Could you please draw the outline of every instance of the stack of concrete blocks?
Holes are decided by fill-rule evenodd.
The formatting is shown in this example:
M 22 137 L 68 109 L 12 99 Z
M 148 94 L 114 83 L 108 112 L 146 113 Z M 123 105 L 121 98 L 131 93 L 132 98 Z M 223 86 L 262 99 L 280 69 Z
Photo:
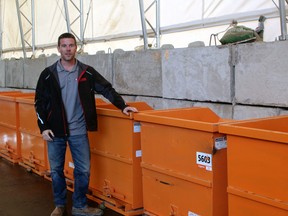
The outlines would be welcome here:
M 288 77 L 288 63 L 287 58 L 288 42 L 284 41 L 277 42 L 240 44 L 236 45 L 202 47 L 190 45 L 186 48 L 173 48 L 173 46 L 164 46 L 160 49 L 154 49 L 143 51 L 130 51 L 116 50 L 112 53 L 98 52 L 94 55 L 78 55 L 79 60 L 92 66 L 111 82 L 116 90 L 128 101 L 144 101 L 155 109 L 162 109 L 183 107 L 202 106 L 209 107 L 218 115 L 223 118 L 234 119 L 241 119 L 256 118 L 288 114 L 288 93 L 287 89 Z M 49 57 L 41 57 L 34 59 L 12 59 L 0 61 L 0 91 L 9 88 L 14 88 L 34 91 L 37 80 L 42 70 L 56 61 L 60 56 L 53 55 Z

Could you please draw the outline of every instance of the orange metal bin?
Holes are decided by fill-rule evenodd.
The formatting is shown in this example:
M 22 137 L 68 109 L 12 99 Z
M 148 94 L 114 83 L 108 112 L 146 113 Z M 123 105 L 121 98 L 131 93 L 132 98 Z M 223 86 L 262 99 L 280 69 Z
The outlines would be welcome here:
M 227 136 L 228 184 L 229 215 L 238 216 L 257 215 L 266 216 L 270 215 L 277 216 L 288 216 L 288 172 L 286 171 L 288 164 L 288 116 L 273 117 L 258 119 L 252 119 L 244 121 L 239 121 L 230 124 L 220 125 L 219 131 L 228 135 Z
M 17 94 L 21 93 L 20 94 L 23 92 L 19 91 L 2 91 L 1 93 L 0 91 L 0 95 L 6 95 Z
M 193 107 L 195 108 L 183 108 L 163 110 L 159 110 L 151 112 L 143 112 L 135 115 L 134 119 L 140 122 L 141 126 L 142 172 L 143 170 L 143 191 L 144 207 L 146 215 L 157 215 L 161 216 L 168 215 L 180 216 L 187 215 L 223 216 L 228 215 L 227 192 L 226 194 L 227 182 L 226 144 L 225 135 L 218 133 L 218 126 L 222 121 L 217 115 L 208 108 Z
M 32 97 L 35 93 L 10 92 L 4 93 L 3 91 L 0 95 L 0 108 L 1 106 L 0 113 L 0 156 L 14 163 L 18 163 L 21 157 L 20 141 L 20 137 L 18 132 L 19 124 L 19 112 L 18 103 L 16 103 L 16 98 L 27 97 Z
M 94 196 L 98 202 L 104 201 L 108 207 L 124 215 L 140 215 L 143 211 L 142 178 L 142 174 L 140 165 L 141 159 L 141 153 L 139 123 L 133 120 L 134 112 L 127 116 L 111 104 L 107 105 L 99 106 L 97 110 L 98 114 L 98 131 L 90 134 L 91 156 L 91 175 L 89 188 L 92 192 L 92 200 Z M 133 102 L 128 104 L 135 107 L 140 111 L 147 110 L 153 110 L 150 106 L 143 102 Z
M 32 98 L 17 98 L 15 102 L 18 102 L 19 110 L 19 131 L 21 138 L 21 161 L 19 164 L 25 167 L 42 176 L 47 173 L 48 169 L 47 148 L 46 140 L 44 141 L 38 127 L 37 122 L 37 118 L 34 106 L 34 97 Z

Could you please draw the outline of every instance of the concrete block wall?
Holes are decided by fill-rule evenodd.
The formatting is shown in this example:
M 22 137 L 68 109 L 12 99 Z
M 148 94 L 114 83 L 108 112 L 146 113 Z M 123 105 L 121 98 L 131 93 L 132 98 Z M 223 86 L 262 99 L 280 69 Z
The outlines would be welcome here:
M 81 55 L 77 56 L 77 59 L 80 61 L 93 67 L 99 72 L 100 72 L 102 76 L 112 83 L 113 81 L 112 62 L 112 54 L 107 54 L 99 53 L 101 54 L 91 55 Z
M 5 61 L 0 61 L 0 85 L 1 87 L 5 87 L 6 85 L 6 81 L 5 83 L 6 77 L 6 65 Z
M 241 44 L 237 45 L 204 47 L 191 47 L 176 49 L 170 46 L 158 50 L 136 51 L 130 51 L 116 50 L 112 53 L 107 54 L 100 52 L 93 55 L 79 55 L 77 59 L 92 66 L 102 74 L 128 102 L 139 101 L 144 101 L 155 109 L 165 109 L 198 106 L 210 107 L 216 114 L 223 118 L 236 119 L 248 119 L 288 114 L 288 93 L 287 89 L 288 77 L 288 63 L 287 58 L 288 42 L 284 41 L 277 42 Z M 60 56 L 54 55 L 36 59 L 0 60 L 0 84 L 1 90 L 8 88 L 35 89 L 36 83 L 40 73 L 45 67 L 55 62 Z
M 128 94 L 144 96 L 155 97 L 162 97 L 163 95 L 161 63 L 161 50 L 149 50 L 151 51 L 126 52 L 120 51 L 114 52 L 113 63 L 113 67 L 115 78 L 114 86 L 120 93 L 124 94 Z
M 24 72 L 23 83 L 23 88 L 30 88 L 35 89 L 40 73 L 46 66 L 46 59 L 44 58 L 39 58 L 37 59 L 26 59 L 22 62 L 24 62 L 24 67 L 23 74 Z M 20 75 L 20 73 L 17 74 Z
M 178 49 L 166 50 L 162 52 L 162 73 L 163 81 L 162 85 L 163 93 L 163 97 L 174 99 L 185 99 L 195 101 L 205 101 L 230 103 L 232 102 L 231 93 L 231 73 L 229 61 L 230 57 L 229 47 L 223 47 L 219 48 L 214 46 L 215 47 Z
M 6 60 L 5 77 L 5 85 L 8 87 L 23 88 L 24 86 L 24 60 L 22 59 L 18 60 L 10 60 L 12 61 Z
M 287 89 L 288 73 L 288 42 L 278 42 L 276 43 L 266 43 L 246 44 L 241 46 L 237 46 L 234 53 L 235 57 L 235 99 L 236 103 L 245 104 L 269 106 L 275 106 L 288 107 L 288 93 Z

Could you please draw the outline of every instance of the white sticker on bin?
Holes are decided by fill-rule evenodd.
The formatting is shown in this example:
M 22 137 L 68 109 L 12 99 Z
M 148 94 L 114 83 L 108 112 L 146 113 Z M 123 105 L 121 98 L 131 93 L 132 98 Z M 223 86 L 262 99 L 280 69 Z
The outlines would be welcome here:
M 136 157 L 142 157 L 142 150 L 136 150 Z
M 74 169 L 75 167 L 73 162 L 69 162 L 69 167 Z
M 201 216 L 197 214 L 190 211 L 188 211 L 188 216 Z
M 216 150 L 218 150 L 222 149 L 227 148 L 227 143 L 225 135 L 224 137 L 219 137 L 215 138 L 215 146 Z
M 141 126 L 139 122 L 135 122 L 134 125 L 134 133 L 140 133 L 141 131 Z
M 198 164 L 198 166 L 202 168 L 206 168 L 207 171 L 212 171 L 212 154 L 209 154 L 201 152 L 196 152 L 196 164 Z

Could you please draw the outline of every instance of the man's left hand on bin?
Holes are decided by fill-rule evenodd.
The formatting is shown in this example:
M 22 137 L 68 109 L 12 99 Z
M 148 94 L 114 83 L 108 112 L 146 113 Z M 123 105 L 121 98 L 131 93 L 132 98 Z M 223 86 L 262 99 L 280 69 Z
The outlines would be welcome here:
M 53 141 L 54 136 L 54 132 L 53 134 L 52 130 L 48 129 L 46 131 L 45 129 L 42 133 L 42 136 L 44 140 L 49 141 Z
M 123 111 L 122 111 L 125 115 L 129 115 L 129 112 L 138 112 L 137 108 L 128 106 L 126 108 L 125 107 Z

